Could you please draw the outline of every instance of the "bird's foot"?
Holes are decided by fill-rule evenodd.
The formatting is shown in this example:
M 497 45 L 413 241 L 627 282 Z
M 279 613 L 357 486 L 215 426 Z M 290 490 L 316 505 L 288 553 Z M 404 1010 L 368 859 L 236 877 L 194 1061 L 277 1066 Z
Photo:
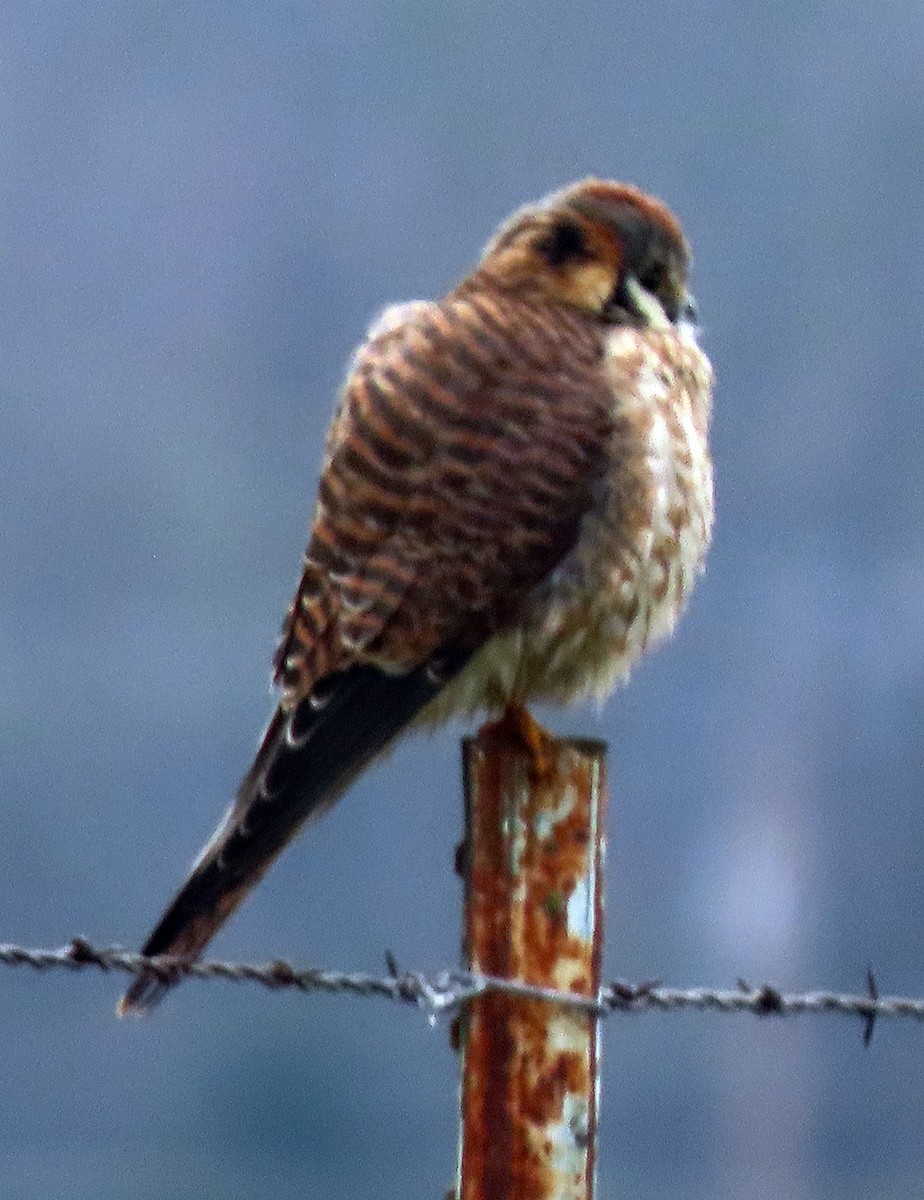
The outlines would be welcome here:
M 555 756 L 558 743 L 554 735 L 535 720 L 525 706 L 515 703 L 508 703 L 500 719 L 482 726 L 480 734 L 499 737 L 517 746 L 527 754 L 529 761 L 529 773 L 531 781 L 535 783 L 547 782 L 555 771 Z

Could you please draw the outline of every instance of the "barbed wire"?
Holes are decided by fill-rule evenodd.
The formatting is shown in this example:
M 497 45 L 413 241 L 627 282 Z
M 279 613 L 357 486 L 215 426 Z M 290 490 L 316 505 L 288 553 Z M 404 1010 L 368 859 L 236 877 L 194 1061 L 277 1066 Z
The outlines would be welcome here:
M 0 965 L 29 967 L 37 971 L 98 969 L 104 972 L 121 972 L 135 976 L 152 973 L 169 984 L 188 978 L 256 984 L 270 990 L 295 989 L 302 991 L 377 996 L 418 1006 L 434 1020 L 441 1014 L 454 1012 L 472 1000 L 490 991 L 600 1014 L 695 1009 L 722 1012 L 750 1012 L 760 1016 L 831 1013 L 863 1018 L 865 1024 L 864 1041 L 869 1042 L 876 1018 L 904 1018 L 924 1022 L 924 998 L 879 995 L 873 971 L 868 971 L 866 993 L 850 994 L 821 990 L 790 994 L 766 983 L 755 987 L 740 979 L 733 989 L 703 987 L 687 988 L 665 987 L 658 981 L 638 983 L 615 981 L 601 988 L 596 998 L 472 972 L 444 971 L 432 974 L 400 970 L 391 954 L 386 954 L 386 975 L 296 967 L 284 960 L 255 965 L 211 960 L 192 962 L 166 957 L 150 958 L 114 947 L 97 948 L 81 937 L 58 949 L 34 949 L 12 944 L 0 944 Z

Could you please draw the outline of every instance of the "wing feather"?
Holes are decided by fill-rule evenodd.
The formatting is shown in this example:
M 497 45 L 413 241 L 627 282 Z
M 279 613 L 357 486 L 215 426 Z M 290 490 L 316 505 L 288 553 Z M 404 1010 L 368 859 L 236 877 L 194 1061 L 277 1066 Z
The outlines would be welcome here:
M 602 472 L 612 417 L 602 369 L 602 338 L 588 317 L 489 293 L 483 288 L 472 296 L 457 294 L 441 304 L 414 306 L 412 318 L 372 337 L 356 354 L 332 424 L 314 521 L 301 579 L 287 616 L 274 665 L 283 695 L 236 800 L 144 946 L 144 953 L 194 959 L 254 886 L 297 830 L 336 801 L 357 774 L 455 678 L 489 635 L 512 625 L 531 592 L 573 546 Z M 151 970 L 135 980 L 119 1011 L 143 1012 L 156 1003 L 175 976 Z
M 613 413 L 602 365 L 603 340 L 599 326 L 579 311 L 491 292 L 483 284 L 436 304 L 412 306 L 409 321 L 390 325 L 356 352 L 331 430 L 303 576 L 285 623 L 274 668 L 287 704 L 308 693 L 326 672 L 364 661 L 394 672 L 421 666 L 442 644 L 476 646 L 514 620 L 525 598 L 573 545 L 602 471 Z

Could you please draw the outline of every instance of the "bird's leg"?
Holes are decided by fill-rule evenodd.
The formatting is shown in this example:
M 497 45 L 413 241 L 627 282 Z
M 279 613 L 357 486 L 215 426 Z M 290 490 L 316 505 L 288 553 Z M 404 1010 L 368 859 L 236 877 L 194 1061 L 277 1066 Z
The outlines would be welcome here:
M 520 747 L 529 756 L 529 775 L 536 783 L 546 779 L 552 772 L 555 755 L 556 740 L 553 734 L 535 720 L 524 705 L 509 701 L 499 720 L 486 724 L 479 733 L 502 738 Z

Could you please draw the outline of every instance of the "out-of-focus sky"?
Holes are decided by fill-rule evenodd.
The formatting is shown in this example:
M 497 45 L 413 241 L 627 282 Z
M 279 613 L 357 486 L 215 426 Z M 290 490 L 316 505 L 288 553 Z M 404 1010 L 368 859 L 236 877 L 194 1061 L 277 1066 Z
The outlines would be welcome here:
M 608 738 L 612 772 L 606 975 L 688 984 L 758 982 L 860 989 L 870 962 L 884 990 L 924 992 L 924 753 L 924 422 L 922 213 L 924 10 L 916 0 L 632 5 L 205 4 L 7 3 L 0 25 L 0 940 L 57 945 L 74 934 L 137 946 L 227 803 L 269 710 L 268 661 L 302 550 L 326 422 L 348 353 L 381 304 L 442 293 L 467 271 L 494 225 L 516 206 L 589 173 L 630 180 L 664 197 L 682 218 L 696 252 L 695 289 L 718 378 L 714 430 L 719 516 L 709 571 L 676 638 L 601 710 L 546 715 L 558 730 Z M 21 1200 L 442 1195 L 454 1179 L 456 1070 L 445 1027 L 388 1004 L 186 985 L 146 1024 L 115 1022 L 116 980 L 4 971 L 0 982 L 3 1193 Z M 915 1028 L 881 1025 L 864 1053 L 859 1024 L 690 1016 L 614 1018 L 606 1025 L 599 1196 L 817 1200 L 919 1197 L 924 1191 L 924 1040 Z M 435 968 L 457 962 L 461 897 L 450 865 L 461 822 L 458 727 L 402 746 L 287 854 L 213 947 L 220 955 L 378 970 L 387 947 L 407 966 Z

